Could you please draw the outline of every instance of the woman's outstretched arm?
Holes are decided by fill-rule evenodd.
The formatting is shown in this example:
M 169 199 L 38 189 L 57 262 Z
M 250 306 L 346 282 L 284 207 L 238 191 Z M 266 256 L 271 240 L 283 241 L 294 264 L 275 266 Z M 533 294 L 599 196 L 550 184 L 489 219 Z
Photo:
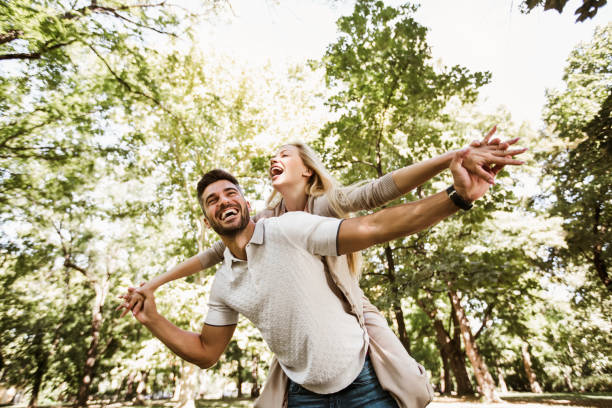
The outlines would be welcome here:
M 225 247 L 221 241 L 217 241 L 208 249 L 186 260 L 163 273 L 142 284 L 137 288 L 132 287 L 128 288 L 128 292 L 124 297 L 125 301 L 116 309 L 125 308 L 120 317 L 124 316 L 130 311 L 137 313 L 141 310 L 144 298 L 141 292 L 146 291 L 154 292 L 161 286 L 166 283 L 192 275 L 202 270 L 215 265 L 223 260 L 223 252 Z
M 429 180 L 450 166 L 451 160 L 458 151 L 451 151 L 441 155 L 394 171 L 378 179 L 355 188 L 348 192 L 346 199 L 340 202 L 343 211 L 351 212 L 374 209 L 402 196 Z M 461 150 L 466 150 L 462 166 L 469 172 L 492 184 L 494 179 L 493 168 L 498 169 L 506 165 L 521 165 L 522 161 L 514 159 L 513 156 L 526 152 L 524 148 L 509 149 L 510 146 L 517 142 L 517 138 L 502 143 L 497 139 L 491 139 L 496 130 L 495 126 L 485 137 L 482 141 L 472 142 L 469 147 Z M 332 208 L 326 210 L 320 209 L 323 215 L 334 215 Z
M 120 317 L 125 316 L 130 310 L 137 314 L 142 308 L 144 297 L 142 293 L 149 290 L 153 293 L 162 285 L 172 281 L 190 276 L 202 270 L 213 266 L 219 263 L 223 260 L 223 254 L 225 247 L 222 241 L 217 241 L 208 249 L 190 258 L 165 272 L 142 284 L 138 287 L 132 287 L 128 288 L 128 292 L 123 296 L 124 302 L 116 309 L 125 308 Z M 252 216 L 255 221 L 261 218 L 266 218 L 273 215 L 272 212 L 265 210 Z

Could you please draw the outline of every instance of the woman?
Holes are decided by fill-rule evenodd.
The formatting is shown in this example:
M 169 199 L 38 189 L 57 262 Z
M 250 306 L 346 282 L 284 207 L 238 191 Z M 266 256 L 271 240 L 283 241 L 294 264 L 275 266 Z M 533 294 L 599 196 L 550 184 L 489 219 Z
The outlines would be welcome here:
M 346 217 L 350 212 L 376 208 L 406 193 L 447 168 L 456 151 L 398 170 L 370 183 L 341 188 L 329 174 L 311 149 L 302 143 L 292 143 L 282 146 L 271 160 L 269 173 L 275 191 L 269 199 L 267 209 L 256 215 L 255 219 L 280 215 L 288 211 L 305 211 L 323 216 Z M 383 388 L 390 392 L 401 407 L 414 404 L 416 397 L 418 406 L 428 402 L 431 397 L 431 388 L 422 368 L 415 363 L 389 328 L 384 318 L 362 293 L 358 286 L 359 262 L 357 254 L 326 260 L 332 281 L 332 289 L 344 300 L 368 333 L 373 366 Z M 472 144 L 464 159 L 464 166 L 470 171 L 492 182 L 492 174 L 488 166 L 493 162 L 497 166 L 522 163 L 510 157 L 524 151 L 524 149 L 507 150 L 517 139 L 500 144 L 498 140 L 489 141 L 495 128 L 484 139 L 482 145 L 477 142 Z M 196 256 L 145 284 L 150 289 L 155 289 L 165 282 L 190 275 L 221 261 L 224 248 L 219 241 L 210 249 Z M 261 397 L 267 402 L 258 401 L 263 406 L 280 406 L 283 402 L 287 380 L 277 363 L 272 364 L 267 385 Z M 123 307 L 136 313 L 140 310 L 142 297 L 138 295 L 132 296 L 137 289 L 130 288 Z M 419 390 L 405 388 L 407 381 L 415 382 L 414 376 L 419 377 Z M 293 383 L 289 393 L 300 391 Z M 350 273 L 352 279 L 344 279 L 343 274 Z

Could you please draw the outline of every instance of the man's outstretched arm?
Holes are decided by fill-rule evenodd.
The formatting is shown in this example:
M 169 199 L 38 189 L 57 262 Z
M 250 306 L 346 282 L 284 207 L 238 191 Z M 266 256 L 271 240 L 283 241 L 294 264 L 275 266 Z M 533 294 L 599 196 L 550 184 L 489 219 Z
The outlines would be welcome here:
M 347 219 L 343 221 L 338 232 L 338 255 L 359 251 L 377 244 L 383 243 L 421 231 L 430 227 L 458 211 L 458 207 L 450 200 L 447 193 L 443 191 L 421 200 L 386 208 L 374 213 L 361 217 Z
M 173 352 L 185 360 L 197 365 L 201 368 L 209 368 L 217 362 L 227 346 L 233 335 L 236 325 L 218 326 L 204 325 L 200 334 L 183 330 L 174 325 L 157 312 L 153 294 L 150 290 L 144 293 L 145 297 L 142 310 L 135 314 L 135 318 L 144 325 Z
M 339 255 L 358 251 L 372 246 L 416 233 L 432 226 L 458 211 L 459 209 L 449 197 L 447 193 L 443 191 L 418 201 L 390 207 L 362 217 L 351 218 L 343 221 L 338 232 L 337 243 L 337 249 Z M 462 151 L 455 154 L 450 166 L 456 191 L 464 199 L 471 202 L 483 196 L 488 190 L 490 185 L 481 178 L 469 172 L 461 165 L 466 152 Z M 497 167 L 490 171 L 493 178 L 501 168 Z

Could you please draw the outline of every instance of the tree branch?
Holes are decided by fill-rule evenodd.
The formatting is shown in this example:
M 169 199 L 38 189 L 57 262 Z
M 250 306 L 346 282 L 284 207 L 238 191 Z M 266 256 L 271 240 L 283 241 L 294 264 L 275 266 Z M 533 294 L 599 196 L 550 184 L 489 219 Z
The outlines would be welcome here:
M 102 56 L 93 46 L 88 44 L 87 46 L 91 49 L 94 53 L 103 63 L 116 80 L 124 86 L 129 91 L 133 93 L 141 96 L 151 101 L 161 109 L 168 114 L 178 122 L 183 128 L 187 132 L 189 132 L 189 128 L 181 118 L 176 115 L 170 110 L 163 105 L 160 101 L 153 97 L 138 89 L 133 88 L 129 83 L 122 78 L 113 70 L 108 62 Z
M 495 305 L 494 303 L 490 303 L 485 311 L 481 327 L 478 330 L 474 335 L 474 339 L 477 339 L 483 330 L 486 326 L 487 323 L 491 316 L 492 311 Z
M 80 9 L 68 11 L 61 15 L 59 18 L 68 19 L 72 19 L 79 18 L 85 15 L 87 11 L 96 12 L 108 12 L 109 10 L 118 11 L 125 11 L 130 9 L 139 8 L 152 8 L 164 6 L 166 3 L 165 1 L 160 3 L 152 4 L 144 4 L 124 5 L 114 8 L 107 7 L 103 6 L 99 6 L 94 0 L 90 5 L 80 8 Z
M 33 126 L 29 128 L 25 128 L 25 127 L 19 130 L 3 139 L 0 143 L 0 150 L 5 148 L 10 149 L 15 149 L 17 148 L 12 148 L 6 145 L 11 141 L 11 140 L 24 134 L 24 133 L 28 133 L 36 129 L 44 126 L 52 122 L 53 121 L 51 118 L 48 120 Z
M 103 9 L 107 10 L 107 14 L 111 14 L 120 19 L 128 22 L 137 26 L 151 30 L 161 34 L 167 35 L 175 37 L 179 37 L 176 34 L 158 29 L 154 27 L 148 26 L 139 22 L 131 20 L 124 16 L 118 13 L 116 9 L 108 8 L 104 7 Z
M 49 47 L 44 46 L 36 52 L 30 53 L 24 53 L 0 54 L 0 60 L 23 59 L 40 59 L 44 53 L 51 51 L 55 49 L 69 45 L 78 40 L 74 39 L 64 43 L 59 43 Z
M 386 278 L 389 279 L 389 278 L 388 274 L 383 273 L 371 272 L 367 272 L 369 273 L 365 273 L 364 276 L 381 276 Z
M 14 40 L 18 38 L 22 35 L 23 35 L 23 31 L 19 30 L 10 30 L 5 33 L 1 33 L 0 36 L 0 45 Z
M 145 4 L 123 5 L 114 8 L 105 6 L 98 5 L 96 1 L 92 0 L 90 5 L 75 10 L 71 10 L 54 17 L 58 19 L 71 20 L 78 19 L 84 16 L 89 12 L 111 14 L 118 18 L 133 24 L 159 33 L 176 37 L 176 34 L 164 31 L 132 20 L 120 14 L 119 11 L 127 11 L 131 9 L 144 8 L 151 8 L 162 7 L 166 5 L 165 1 L 154 4 Z M 60 44 L 48 49 L 42 49 L 33 53 L 16 53 L 0 55 L 0 60 L 19 59 L 39 59 L 44 52 L 67 45 L 77 40 L 71 42 Z M 23 31 L 14 29 L 0 34 L 0 45 L 10 42 L 19 38 L 24 34 Z

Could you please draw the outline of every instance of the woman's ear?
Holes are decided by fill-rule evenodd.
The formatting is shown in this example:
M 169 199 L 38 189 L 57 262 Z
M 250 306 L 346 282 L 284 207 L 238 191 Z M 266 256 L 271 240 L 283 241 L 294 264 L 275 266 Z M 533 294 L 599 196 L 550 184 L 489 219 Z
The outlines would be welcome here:
M 313 172 L 309 167 L 305 167 L 305 169 L 302 173 L 302 176 L 308 177 L 308 178 L 312 176 Z

